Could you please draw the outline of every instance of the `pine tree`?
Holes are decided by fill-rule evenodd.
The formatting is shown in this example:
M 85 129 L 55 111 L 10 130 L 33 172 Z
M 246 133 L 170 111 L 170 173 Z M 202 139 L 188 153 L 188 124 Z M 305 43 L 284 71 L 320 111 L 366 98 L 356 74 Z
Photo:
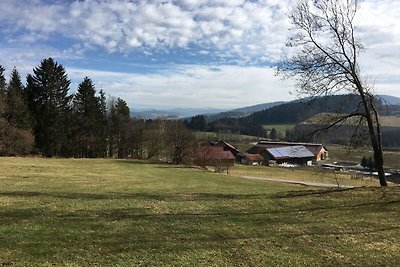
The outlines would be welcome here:
M 63 155 L 68 155 L 69 143 L 68 138 L 70 134 L 69 124 L 71 119 L 71 98 L 73 97 L 68 95 L 70 81 L 63 66 L 54 61 L 52 58 L 41 60 L 41 64 L 33 70 L 34 75 L 27 75 L 27 91 L 29 108 L 34 117 L 35 123 L 34 131 L 36 144 L 39 150 L 46 156 Z
M 83 157 L 95 157 L 104 156 L 104 136 L 103 132 L 104 122 L 104 93 L 101 93 L 100 97 L 97 97 L 95 88 L 91 80 L 87 77 L 85 77 L 84 81 L 79 84 L 77 93 L 75 94 L 74 101 L 74 112 L 76 120 L 76 136 L 78 147 L 78 156 Z
M 6 135 L 8 128 L 8 124 L 5 118 L 6 104 L 6 98 L 5 100 L 6 92 L 6 80 L 4 76 L 4 72 L 5 70 L 0 64 L 0 155 L 4 155 L 5 153 L 5 143 Z
M 118 98 L 115 104 L 116 120 L 117 139 L 118 153 L 118 158 L 127 158 L 129 149 L 129 144 L 128 144 L 130 132 L 133 132 L 132 126 L 132 122 L 130 119 L 130 110 L 125 101 L 120 98 Z
M 107 100 L 104 91 L 101 89 L 99 93 L 98 99 L 100 107 L 100 111 L 98 123 L 98 126 L 96 127 L 98 136 L 100 137 L 100 140 L 98 145 L 100 154 L 98 155 L 101 157 L 106 157 L 107 155 Z
M 24 88 L 22 83 L 21 78 L 16 68 L 14 68 L 11 74 L 7 89 L 7 102 L 6 117 L 9 123 L 15 127 L 22 129 L 31 129 L 31 122 L 29 110 L 24 96 Z
M 116 150 L 117 128 L 117 118 L 115 104 L 115 100 L 116 99 L 112 98 L 108 100 L 107 105 L 108 105 L 107 112 L 108 110 L 107 117 L 107 126 L 108 146 L 108 157 L 113 158 Z
M 270 133 L 270 137 L 272 140 L 276 140 L 277 138 L 277 132 L 275 128 L 272 128 L 271 132 Z
M 6 91 L 5 97 L 6 103 L 4 111 L 4 117 L 6 129 L 5 133 L 3 135 L 3 153 L 6 155 L 24 155 L 31 152 L 34 144 L 34 138 L 31 129 L 31 123 L 29 111 L 24 96 L 24 91 L 20 76 L 15 67 L 11 74 L 10 79 Z
M 5 70 L 0 64 L 0 119 L 3 115 L 4 117 L 4 114 L 6 106 L 6 102 L 5 98 L 6 94 L 6 80 L 4 76 L 4 72 Z

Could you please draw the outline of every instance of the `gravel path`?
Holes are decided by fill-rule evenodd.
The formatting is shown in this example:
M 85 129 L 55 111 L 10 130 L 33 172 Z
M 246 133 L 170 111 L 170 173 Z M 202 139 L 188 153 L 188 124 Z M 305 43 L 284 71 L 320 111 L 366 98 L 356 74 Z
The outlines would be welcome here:
M 316 182 L 311 182 L 292 180 L 281 179 L 269 178 L 260 177 L 250 176 L 239 176 L 246 179 L 259 180 L 269 181 L 276 182 L 286 183 L 304 185 L 306 186 L 323 187 L 327 188 L 325 187 L 332 188 L 330 187 L 349 188 L 355 188 L 356 186 L 339 185 L 339 186 L 336 184 L 320 183 Z

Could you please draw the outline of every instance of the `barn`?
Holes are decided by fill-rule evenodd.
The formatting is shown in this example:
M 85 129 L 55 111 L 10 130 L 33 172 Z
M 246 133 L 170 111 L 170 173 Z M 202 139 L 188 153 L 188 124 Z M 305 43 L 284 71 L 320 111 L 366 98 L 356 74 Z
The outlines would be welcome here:
M 270 161 L 274 161 L 278 164 L 284 164 L 307 165 L 311 165 L 315 157 L 314 154 L 305 147 L 306 146 L 291 146 L 271 148 L 266 149 L 266 158 Z
M 309 143 L 287 142 L 277 142 L 265 140 L 260 140 L 257 144 L 248 150 L 247 153 L 255 154 L 259 154 L 266 157 L 265 152 L 266 149 L 275 148 L 294 146 L 303 146 L 307 148 L 314 156 L 314 161 L 318 161 L 325 160 L 328 156 L 328 151 L 326 147 L 322 144 Z

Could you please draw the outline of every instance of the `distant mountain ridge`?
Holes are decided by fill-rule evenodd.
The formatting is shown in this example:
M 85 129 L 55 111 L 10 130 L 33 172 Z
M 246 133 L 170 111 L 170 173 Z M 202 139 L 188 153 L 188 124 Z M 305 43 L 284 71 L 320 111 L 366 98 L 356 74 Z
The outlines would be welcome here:
M 137 110 L 133 109 L 130 113 L 132 118 L 151 119 L 163 118 L 166 119 L 180 119 L 194 116 L 200 114 L 213 114 L 225 111 L 224 109 L 220 109 L 206 108 L 202 109 L 188 108 L 175 108 L 173 109 L 162 110 L 154 109 L 139 109 Z
M 222 118 L 236 118 L 245 117 L 252 114 L 253 113 L 268 109 L 273 107 L 276 106 L 286 103 L 285 101 L 276 101 L 274 102 L 264 103 L 246 107 L 239 108 L 227 111 L 222 112 L 215 114 L 211 114 L 207 116 L 207 121 L 211 122 Z
M 319 113 L 349 113 L 355 110 L 358 106 L 360 101 L 359 96 L 355 95 L 331 95 L 333 96 L 322 97 L 311 100 L 304 99 L 291 101 L 265 110 L 256 112 L 242 119 L 261 125 L 270 124 L 297 123 L 303 121 Z M 382 106 L 379 107 L 381 115 L 391 115 L 400 116 L 398 105 L 389 103 L 397 103 L 400 99 L 396 97 L 383 95 L 379 96 L 383 101 Z
M 314 106 L 303 99 L 298 100 L 288 101 L 278 101 L 259 104 L 230 110 L 210 108 L 201 109 L 189 108 L 177 108 L 164 110 L 152 109 L 145 110 L 147 109 L 131 110 L 131 117 L 135 118 L 150 119 L 162 118 L 169 119 L 176 119 L 189 118 L 198 115 L 205 115 L 207 122 L 215 121 L 224 118 L 243 118 L 249 116 L 252 118 L 256 118 L 255 121 L 260 119 L 256 117 L 263 117 L 264 112 L 278 118 L 274 120 L 270 118 L 275 123 L 284 123 L 287 121 L 280 121 L 278 115 L 286 110 L 293 111 L 301 114 L 295 115 L 299 118 L 286 118 L 291 122 L 301 120 L 302 118 L 307 119 L 301 115 L 309 114 L 313 115 L 317 114 L 315 110 L 310 112 L 310 105 Z M 400 106 L 400 98 L 395 96 L 387 95 L 378 95 L 383 101 L 384 105 Z M 331 99 L 345 97 L 345 95 L 341 95 L 339 96 L 330 96 Z M 337 107 L 340 103 L 340 99 L 339 101 L 332 105 Z M 326 112 L 328 111 L 321 109 L 320 112 Z M 395 111 L 394 115 L 397 115 L 398 111 Z M 320 99 L 315 101 L 321 103 Z M 298 110 L 292 106 L 297 106 Z M 333 107 L 327 108 L 331 110 Z M 354 96 L 351 97 L 354 101 Z
M 392 105 L 400 105 L 400 98 L 398 97 L 393 96 L 389 95 L 377 95 L 385 102 L 387 103 L 385 104 Z

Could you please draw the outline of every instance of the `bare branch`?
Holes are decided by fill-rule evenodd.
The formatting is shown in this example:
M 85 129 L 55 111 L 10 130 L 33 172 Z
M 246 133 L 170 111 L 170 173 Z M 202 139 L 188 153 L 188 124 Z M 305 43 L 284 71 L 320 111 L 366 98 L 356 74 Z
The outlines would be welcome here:
M 358 7 L 358 0 L 298 0 L 298 4 L 289 16 L 294 34 L 289 40 L 287 46 L 296 50 L 292 56 L 282 61 L 278 66 L 277 73 L 285 78 L 296 78 L 297 93 L 309 96 L 329 95 L 346 91 L 351 94 L 356 93 L 360 98 L 360 104 L 356 111 L 331 122 L 317 131 L 323 131 L 337 126 L 350 117 L 359 117 L 355 133 L 356 134 L 361 125 L 367 125 L 369 135 L 374 153 L 374 158 L 377 165 L 381 185 L 387 185 L 383 168 L 382 142 L 378 111 L 375 106 L 375 97 L 368 86 L 364 85 L 359 73 L 360 69 L 357 62 L 359 53 L 363 50 L 363 46 L 358 42 L 355 33 L 354 20 Z

